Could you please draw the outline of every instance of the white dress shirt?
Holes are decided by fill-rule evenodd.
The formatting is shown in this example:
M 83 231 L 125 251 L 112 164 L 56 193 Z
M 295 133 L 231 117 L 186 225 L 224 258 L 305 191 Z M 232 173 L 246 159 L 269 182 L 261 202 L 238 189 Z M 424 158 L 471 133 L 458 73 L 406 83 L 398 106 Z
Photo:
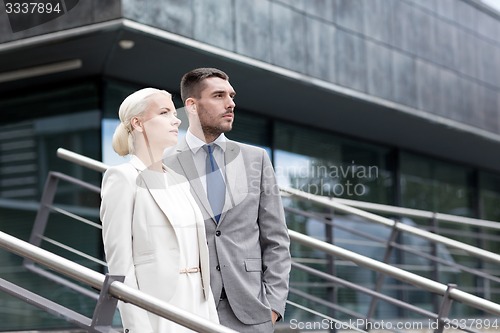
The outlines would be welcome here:
M 207 143 L 197 137 L 188 129 L 185 137 L 187 144 L 192 152 L 194 161 L 198 174 L 199 175 L 206 194 L 207 191 L 206 178 L 206 164 L 207 152 L 201 147 L 207 144 Z M 224 155 L 226 148 L 227 139 L 223 133 L 213 142 L 213 155 L 222 173 L 224 181 L 226 181 L 225 172 L 223 172 L 225 163 Z

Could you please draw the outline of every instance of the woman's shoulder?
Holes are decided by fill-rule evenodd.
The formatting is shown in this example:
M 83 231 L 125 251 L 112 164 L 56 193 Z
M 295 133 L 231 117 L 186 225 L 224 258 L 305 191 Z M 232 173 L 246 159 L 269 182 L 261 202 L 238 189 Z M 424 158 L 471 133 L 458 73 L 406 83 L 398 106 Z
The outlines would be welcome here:
M 106 170 L 104 174 L 104 178 L 108 178 L 112 176 L 114 177 L 130 179 L 136 179 L 138 172 L 136 168 L 129 162 L 118 165 L 112 166 L 111 166 Z
M 125 163 L 123 164 L 109 167 L 105 172 L 102 180 L 101 189 L 101 196 L 104 200 L 107 198 L 114 198 L 115 196 L 126 197 L 135 190 L 137 181 L 137 177 L 138 173 L 136 169 L 129 163 Z
M 129 162 L 127 162 L 121 164 L 108 167 L 105 173 L 112 172 L 120 172 L 125 173 L 130 172 L 137 169 Z

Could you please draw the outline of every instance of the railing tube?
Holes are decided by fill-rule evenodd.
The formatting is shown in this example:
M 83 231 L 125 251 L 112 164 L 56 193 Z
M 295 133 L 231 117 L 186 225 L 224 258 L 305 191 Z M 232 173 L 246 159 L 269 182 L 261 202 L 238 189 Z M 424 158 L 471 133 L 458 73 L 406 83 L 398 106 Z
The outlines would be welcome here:
M 64 159 L 96 171 L 103 172 L 109 167 L 105 164 L 101 162 L 73 152 L 63 148 L 57 148 L 57 156 Z
M 302 191 L 290 188 L 280 188 L 280 190 L 286 193 L 324 205 L 345 213 L 356 215 L 389 227 L 396 227 L 398 230 L 407 232 L 411 234 L 431 241 L 440 243 L 463 251 L 475 257 L 479 257 L 495 263 L 500 264 L 500 255 L 445 237 L 402 223 L 394 221 L 390 219 L 336 202 L 332 199 L 302 192 Z
M 446 294 L 447 286 L 438 282 L 429 279 L 380 262 L 334 245 L 319 241 L 313 238 L 289 229 L 289 235 L 292 240 L 321 251 L 353 262 L 360 266 L 389 275 L 395 278 L 426 290 L 442 295 Z M 456 289 L 450 290 L 450 295 L 453 299 L 475 307 L 496 315 L 500 315 L 500 305 Z
M 0 246 L 9 251 L 23 257 L 48 267 L 53 270 L 63 274 L 92 287 L 100 290 L 105 278 L 103 274 L 97 272 L 54 254 L 36 246 L 0 231 Z
M 117 281 L 115 281 L 109 286 L 110 294 L 120 300 L 134 304 L 146 310 L 185 326 L 191 329 L 206 333 L 236 333 L 236 331 L 215 323 L 174 306 Z M 23 257 L 28 258 L 51 269 L 97 289 L 101 290 L 105 280 L 104 275 L 66 259 L 0 231 L 0 247 L 7 249 L 8 251 Z
M 336 202 L 329 198 L 321 197 L 306 193 L 290 188 L 280 188 L 281 192 L 307 199 L 345 213 L 350 213 L 387 226 L 396 228 L 414 235 L 458 249 L 462 250 L 473 256 L 478 257 L 500 264 L 500 255 L 496 254 L 438 235 L 371 213 Z M 335 256 L 350 260 L 359 265 L 391 276 L 400 280 L 425 289 L 431 292 L 438 293 L 444 296 L 447 286 L 437 282 L 377 261 L 373 259 L 359 255 L 355 253 L 336 246 L 319 241 L 311 237 L 289 230 L 291 239 L 298 242 Z M 450 290 L 450 295 L 453 299 L 500 316 L 500 305 L 456 289 Z M 58 156 L 65 159 L 101 172 L 105 171 L 109 167 L 102 163 L 59 147 L 57 152 Z M 111 290 L 114 290 L 113 285 L 111 285 Z
M 207 333 L 237 333 L 236 331 L 215 323 L 191 313 L 180 309 L 159 299 L 139 291 L 119 282 L 113 282 L 110 286 L 110 294 L 115 297 L 121 300 L 125 299 L 120 295 L 125 295 L 128 302 L 136 305 L 162 317 L 167 318 L 196 331 Z

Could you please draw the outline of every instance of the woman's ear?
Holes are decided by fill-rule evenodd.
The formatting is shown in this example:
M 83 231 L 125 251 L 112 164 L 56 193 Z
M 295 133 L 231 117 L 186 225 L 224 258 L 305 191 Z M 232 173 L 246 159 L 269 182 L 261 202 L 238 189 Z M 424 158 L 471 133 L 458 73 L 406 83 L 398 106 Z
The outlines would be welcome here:
M 143 130 L 142 123 L 138 117 L 133 117 L 131 120 L 131 124 L 132 130 L 139 131 L 137 132 L 142 132 Z

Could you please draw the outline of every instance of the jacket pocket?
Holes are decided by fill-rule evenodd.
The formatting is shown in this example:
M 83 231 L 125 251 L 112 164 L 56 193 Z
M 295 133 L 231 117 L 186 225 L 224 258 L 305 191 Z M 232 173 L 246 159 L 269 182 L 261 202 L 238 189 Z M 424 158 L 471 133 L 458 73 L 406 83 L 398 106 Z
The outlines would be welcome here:
M 149 263 L 154 261 L 155 257 L 154 253 L 143 253 L 145 254 L 138 255 L 134 257 L 134 265 L 137 266 L 143 264 Z
M 245 268 L 247 272 L 261 272 L 262 270 L 262 260 L 260 259 L 246 259 L 245 262 Z

